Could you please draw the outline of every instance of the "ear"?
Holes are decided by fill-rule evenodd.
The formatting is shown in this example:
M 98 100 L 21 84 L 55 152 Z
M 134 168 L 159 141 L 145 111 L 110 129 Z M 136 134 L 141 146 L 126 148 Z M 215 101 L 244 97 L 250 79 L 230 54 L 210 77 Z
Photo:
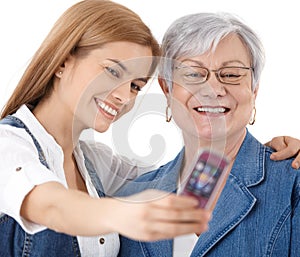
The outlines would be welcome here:
M 61 78 L 66 68 L 69 64 L 70 63 L 74 60 L 74 57 L 73 56 L 69 54 L 61 65 L 59 66 L 55 72 L 55 76 L 59 78 Z
M 254 99 L 256 99 L 259 88 L 259 83 L 257 83 L 255 88 L 253 92 L 254 94 Z
M 63 74 L 65 66 L 64 62 L 60 67 L 59 65 L 59 67 L 55 72 L 55 76 L 59 78 L 61 78 Z
M 165 80 L 160 77 L 159 76 L 158 81 L 160 86 L 163 92 L 168 99 L 169 93 L 169 89 Z

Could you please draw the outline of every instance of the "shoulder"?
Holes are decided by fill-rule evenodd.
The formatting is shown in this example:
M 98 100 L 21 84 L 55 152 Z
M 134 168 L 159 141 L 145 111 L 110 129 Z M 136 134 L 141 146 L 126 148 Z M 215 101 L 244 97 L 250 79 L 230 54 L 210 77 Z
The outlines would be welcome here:
M 279 161 L 270 160 L 272 159 L 270 157 L 273 152 L 275 152 L 274 149 L 271 148 L 264 145 L 262 145 L 262 148 L 264 152 L 264 162 L 265 166 L 268 170 L 272 170 L 272 171 L 277 173 L 288 172 L 296 176 L 299 176 L 300 174 L 300 170 L 297 170 L 292 167 L 292 162 L 294 159 L 294 157 Z
M 181 152 L 175 159 L 171 161 L 166 164 L 161 166 L 157 169 L 148 172 L 141 175 L 132 181 L 129 182 L 118 191 L 117 196 L 126 196 L 141 192 L 147 189 L 156 189 L 165 191 L 170 192 L 176 192 L 178 172 L 180 172 L 181 160 L 182 162 L 181 156 Z
M 161 179 L 166 176 L 177 176 L 180 171 L 182 161 L 184 150 L 182 150 L 182 151 L 178 153 L 176 157 L 168 162 L 153 170 L 145 173 L 136 179 L 136 181 L 147 181 L 157 179 Z
M 234 165 L 232 168 L 231 173 L 247 186 L 253 186 L 259 184 L 263 181 L 273 181 L 270 183 L 275 183 L 279 186 L 280 181 L 284 181 L 288 184 L 291 185 L 297 182 L 299 176 L 299 172 L 292 168 L 291 163 L 293 159 L 292 158 L 281 161 L 274 161 L 270 159 L 270 155 L 275 151 L 261 143 L 248 132 L 243 143 L 240 148 L 235 160 Z
M 296 183 L 298 179 L 299 181 L 300 171 L 300 170 L 297 170 L 292 167 L 292 162 L 294 159 L 294 157 L 279 161 L 275 161 L 270 158 L 271 154 L 276 151 L 275 150 L 269 147 L 262 144 L 261 145 L 261 153 L 263 153 L 257 157 L 260 158 L 266 173 L 270 175 L 274 175 L 278 177 L 278 179 L 283 180 L 288 180 L 293 179 Z
M 271 188 L 277 188 L 278 192 L 277 193 L 277 197 L 282 194 L 288 194 L 292 198 L 291 203 L 300 198 L 300 170 L 297 170 L 292 167 L 292 162 L 295 158 L 291 158 L 279 161 L 275 161 L 270 159 L 270 155 L 275 151 L 268 147 L 263 145 L 262 147 L 264 150 L 265 155 L 264 156 L 264 168 L 265 178 L 268 183 L 272 184 Z
M 0 124 L 0 146 L 5 147 L 6 144 L 19 144 L 23 146 L 27 145 L 31 147 L 35 148 L 34 144 L 31 137 L 30 136 L 25 130 L 26 129 L 15 127 L 10 125 L 4 124 Z

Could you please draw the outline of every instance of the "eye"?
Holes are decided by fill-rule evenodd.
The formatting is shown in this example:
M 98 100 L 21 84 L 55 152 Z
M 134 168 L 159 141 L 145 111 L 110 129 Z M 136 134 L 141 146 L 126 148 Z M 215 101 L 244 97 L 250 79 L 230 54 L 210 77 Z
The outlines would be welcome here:
M 242 76 L 242 75 L 234 73 L 222 73 L 219 75 L 223 78 L 238 78 Z
M 196 72 L 190 72 L 185 74 L 186 77 L 197 78 L 202 77 L 200 73 Z
M 121 74 L 120 76 L 120 72 L 119 72 L 115 69 L 111 67 L 107 66 L 106 68 L 105 66 L 105 69 L 108 73 L 117 78 L 120 78 Z
M 179 70 L 179 76 L 187 83 L 203 83 L 206 79 L 208 75 L 208 73 L 206 69 L 202 67 L 198 66 L 182 66 L 178 68 Z
M 131 82 L 131 90 L 136 92 L 140 92 L 141 90 L 141 86 L 140 86 L 134 82 Z
M 246 73 L 248 70 L 238 67 L 224 67 L 224 68 L 220 70 L 220 77 L 225 80 L 232 81 L 236 81 L 242 79 L 242 77 L 246 75 Z
M 198 72 L 188 72 L 184 74 L 185 77 L 194 78 L 201 78 L 205 76 Z
M 190 83 L 200 83 L 204 82 L 207 76 L 208 75 L 203 72 L 195 71 L 188 71 L 183 74 L 183 78 L 185 82 Z

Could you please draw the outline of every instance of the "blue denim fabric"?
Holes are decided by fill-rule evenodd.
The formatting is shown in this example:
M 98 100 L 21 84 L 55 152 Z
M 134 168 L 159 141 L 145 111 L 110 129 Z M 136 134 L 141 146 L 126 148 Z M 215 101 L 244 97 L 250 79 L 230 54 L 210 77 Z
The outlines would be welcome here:
M 2 215 L 0 218 L 0 257 L 79 257 L 81 256 L 78 242 L 76 237 L 71 236 L 48 229 L 32 235 L 25 232 L 15 220 L 7 215 Z M 25 129 L 29 134 L 31 136 L 38 151 L 41 163 L 48 168 L 48 166 L 42 150 L 38 142 L 29 130 L 21 120 L 13 116 L 8 116 L 0 121 L 0 124 L 6 124 Z M 95 186 L 100 197 L 104 196 L 101 182 L 96 174 L 91 162 L 85 157 L 85 163 L 90 176 L 94 185 Z
M 270 160 L 271 149 L 260 144 L 248 131 L 246 137 L 240 149 L 229 177 L 213 212 L 213 217 L 209 224 L 209 230 L 200 236 L 190 257 L 198 257 L 203 256 L 212 257 L 300 257 L 300 208 L 299 204 L 300 192 L 300 172 L 291 168 L 291 160 L 277 162 Z M 145 174 L 119 191 L 118 195 L 127 195 L 145 189 L 149 180 L 151 187 L 153 178 L 158 189 L 166 189 L 164 182 L 171 182 L 175 185 L 171 189 L 175 188 L 184 151 L 183 149 L 174 160 L 155 171 Z M 151 243 L 134 241 L 122 236 L 119 257 L 139 256 L 148 257 L 172 257 L 172 240 L 159 241 Z

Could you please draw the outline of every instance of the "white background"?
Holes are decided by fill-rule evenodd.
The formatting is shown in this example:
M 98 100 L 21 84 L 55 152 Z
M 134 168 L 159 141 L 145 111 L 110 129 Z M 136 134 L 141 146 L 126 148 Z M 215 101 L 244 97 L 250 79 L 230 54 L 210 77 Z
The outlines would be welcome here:
M 196 12 L 217 11 L 231 12 L 239 16 L 259 34 L 265 47 L 267 59 L 261 82 L 256 106 L 257 110 L 257 119 L 254 126 L 248 128 L 260 141 L 265 142 L 278 135 L 289 135 L 300 138 L 299 106 L 300 84 L 300 39 L 299 35 L 300 11 L 296 0 L 272 1 L 251 0 L 247 1 L 235 0 L 186 0 L 182 1 L 166 0 L 155 1 L 129 0 L 119 0 L 115 1 L 123 4 L 137 12 L 152 30 L 157 39 L 161 41 L 164 32 L 173 20 L 183 15 Z M 72 0 L 25 0 L 10 0 L 3 3 L 0 10 L 0 30 L 1 34 L 0 47 L 1 54 L 0 63 L 0 104 L 1 108 L 14 88 L 23 70 L 33 54 L 49 31 L 55 21 L 65 9 L 78 1 Z M 167 146 L 164 157 L 158 162 L 164 162 L 172 157 L 180 148 L 182 144 L 178 130 L 171 124 L 165 124 L 163 116 L 153 114 L 146 118 L 142 117 L 133 125 L 129 133 L 129 140 L 134 152 L 142 155 L 149 153 L 149 139 L 152 134 L 161 134 L 166 142 Z M 109 132 L 96 138 L 114 147 L 111 141 L 113 133 Z M 151 86 L 150 91 L 160 92 L 158 86 L 155 82 Z

